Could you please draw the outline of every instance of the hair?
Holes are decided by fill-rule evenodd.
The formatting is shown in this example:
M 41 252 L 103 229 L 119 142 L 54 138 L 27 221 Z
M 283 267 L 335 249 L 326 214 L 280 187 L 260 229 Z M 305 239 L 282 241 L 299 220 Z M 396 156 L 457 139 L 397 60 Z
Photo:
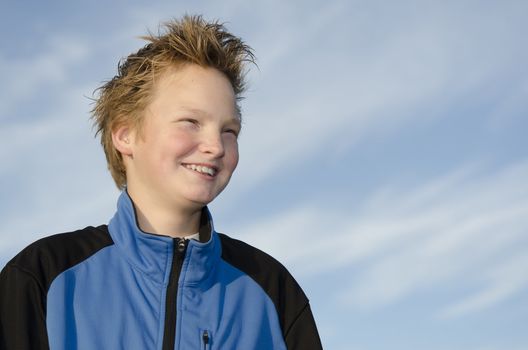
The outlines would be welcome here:
M 147 36 L 140 37 L 150 42 L 142 48 L 119 62 L 117 75 L 94 91 L 99 95 L 94 99 L 95 105 L 92 111 L 92 119 L 97 130 L 95 135 L 100 134 L 102 144 L 106 157 L 108 167 L 117 187 L 122 190 L 126 185 L 126 170 L 121 153 L 115 148 L 112 139 L 112 131 L 124 125 L 130 125 L 139 131 L 145 110 L 151 99 L 156 79 L 169 68 L 179 67 L 188 63 L 216 69 L 225 74 L 232 86 L 235 94 L 237 110 L 240 116 L 239 102 L 245 89 L 245 63 L 255 63 L 255 58 L 251 48 L 240 39 L 227 31 L 224 25 L 217 21 L 207 22 L 200 15 L 191 16 L 187 15 L 180 19 L 174 19 L 163 24 L 156 35 L 149 32 Z

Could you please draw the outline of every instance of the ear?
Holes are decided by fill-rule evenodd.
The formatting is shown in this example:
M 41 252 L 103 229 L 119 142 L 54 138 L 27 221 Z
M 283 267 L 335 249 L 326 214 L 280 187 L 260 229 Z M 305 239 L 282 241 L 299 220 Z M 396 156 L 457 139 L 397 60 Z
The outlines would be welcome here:
M 131 128 L 127 125 L 123 125 L 112 131 L 112 140 L 115 148 L 124 156 L 132 156 L 133 152 L 132 151 L 132 146 L 134 142 L 134 138 L 135 134 Z

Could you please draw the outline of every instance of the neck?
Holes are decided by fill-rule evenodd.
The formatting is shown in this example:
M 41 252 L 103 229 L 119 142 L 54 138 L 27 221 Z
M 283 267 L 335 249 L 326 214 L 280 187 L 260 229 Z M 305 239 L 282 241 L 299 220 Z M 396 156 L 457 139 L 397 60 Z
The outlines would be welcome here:
M 133 202 L 137 217 L 137 222 L 141 230 L 145 232 L 172 237 L 185 237 L 197 233 L 199 229 L 201 214 L 201 208 L 195 209 L 169 208 L 158 203 L 153 203 L 149 201 L 141 196 L 136 196 L 128 189 L 128 193 Z

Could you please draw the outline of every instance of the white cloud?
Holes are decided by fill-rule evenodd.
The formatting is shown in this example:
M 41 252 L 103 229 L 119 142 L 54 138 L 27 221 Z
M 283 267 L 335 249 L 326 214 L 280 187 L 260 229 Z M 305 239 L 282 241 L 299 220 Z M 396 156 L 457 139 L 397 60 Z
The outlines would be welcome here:
M 503 40 L 502 36 L 516 36 L 515 24 L 510 25 L 504 20 L 506 9 L 497 9 L 496 16 L 486 13 L 465 13 L 464 22 L 443 5 L 428 9 L 421 8 L 421 16 L 414 16 L 404 23 L 398 16 L 389 16 L 387 24 L 378 27 L 379 23 L 369 23 L 361 11 L 355 12 L 348 8 L 338 11 L 327 10 L 321 21 L 308 17 L 301 23 L 283 28 L 270 30 L 267 34 L 275 39 L 256 43 L 265 59 L 261 64 L 261 71 L 252 75 L 254 90 L 250 93 L 246 102 L 246 122 L 241 141 L 241 161 L 238 171 L 238 188 L 242 190 L 253 187 L 263 179 L 270 177 L 309 159 L 312 152 L 338 145 L 349 148 L 373 135 L 394 134 L 414 122 L 422 123 L 428 119 L 449 117 L 448 107 L 462 102 L 461 99 L 479 94 L 483 87 L 492 86 L 514 64 L 521 64 L 520 57 L 527 57 L 526 50 L 521 51 L 516 40 Z M 365 32 L 378 39 L 365 43 L 361 35 Z M 407 5 L 392 10 L 404 12 Z M 490 42 L 497 48 L 493 52 L 489 51 Z M 313 40 L 321 40 L 316 47 Z M 270 59 L 267 52 L 273 53 Z
M 460 316 L 487 308 L 504 301 L 509 298 L 528 288 L 528 276 L 526 272 L 528 269 L 528 253 L 525 251 L 510 258 L 505 258 L 503 262 L 486 273 L 483 277 L 488 280 L 484 289 L 466 297 L 462 300 L 448 306 L 443 310 L 438 313 L 441 318 L 451 318 Z
M 85 86 L 74 86 L 70 84 L 60 95 L 62 103 L 51 110 L 49 115 L 43 115 L 30 122 L 21 120 L 17 123 L 8 124 L 0 129 L 0 161 L 3 165 L 0 169 L 0 180 L 4 184 L 1 189 L 0 204 L 2 215 L 2 224 L 0 228 L 0 263 L 10 257 L 29 243 L 45 235 L 81 228 L 89 224 L 96 225 L 106 222 L 114 210 L 117 193 L 106 170 L 103 153 L 97 140 L 93 138 L 91 127 L 87 112 L 89 102 L 83 96 L 90 89 Z
M 49 39 L 44 51 L 35 53 L 35 56 L 25 58 L 7 59 L 0 56 L 0 74 L 4 80 L 4 83 L 0 85 L 0 92 L 4 102 L 0 110 L 0 114 L 5 115 L 10 113 L 12 108 L 18 103 L 33 95 L 39 95 L 39 89 L 46 89 L 50 83 L 64 83 L 68 78 L 68 68 L 72 65 L 81 62 L 89 53 L 89 49 L 84 45 L 80 39 L 67 37 L 54 37 Z
M 480 175 L 481 167 L 465 167 L 415 188 L 385 190 L 383 195 L 377 193 L 365 202 L 363 210 L 353 213 L 316 203 L 295 208 L 272 218 L 266 218 L 255 224 L 243 238 L 273 254 L 300 274 L 317 275 L 361 265 L 361 271 L 348 276 L 348 281 L 343 283 L 340 298 L 348 306 L 360 308 L 374 308 L 393 303 L 415 293 L 426 292 L 434 287 L 449 285 L 449 282 L 473 281 L 496 269 L 501 260 L 528 240 L 528 183 L 528 161 L 514 163 L 500 171 L 486 175 Z M 495 279 L 490 292 L 493 298 L 487 294 L 471 306 L 464 306 L 465 310 L 474 310 L 501 300 L 525 287 L 524 280 L 516 280 L 522 273 L 521 269 L 511 270 L 506 281 Z M 450 311 L 452 315 L 463 311 Z

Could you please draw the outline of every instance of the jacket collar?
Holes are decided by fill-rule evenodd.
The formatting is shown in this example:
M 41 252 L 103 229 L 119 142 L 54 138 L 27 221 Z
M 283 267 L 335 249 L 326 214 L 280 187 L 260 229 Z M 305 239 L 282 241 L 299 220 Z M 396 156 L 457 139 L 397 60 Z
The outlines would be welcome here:
M 117 211 L 110 221 L 108 226 L 109 232 L 115 244 L 125 258 L 133 267 L 159 283 L 168 284 L 176 238 L 143 232 L 138 226 L 136 214 L 133 202 L 126 191 L 123 191 L 119 197 L 117 205 Z M 221 247 L 218 235 L 214 230 L 212 219 L 208 208 L 204 207 L 201 218 L 200 227 L 200 242 L 191 239 L 188 243 L 180 277 L 180 285 L 192 285 L 206 279 L 215 266 L 221 255 Z

